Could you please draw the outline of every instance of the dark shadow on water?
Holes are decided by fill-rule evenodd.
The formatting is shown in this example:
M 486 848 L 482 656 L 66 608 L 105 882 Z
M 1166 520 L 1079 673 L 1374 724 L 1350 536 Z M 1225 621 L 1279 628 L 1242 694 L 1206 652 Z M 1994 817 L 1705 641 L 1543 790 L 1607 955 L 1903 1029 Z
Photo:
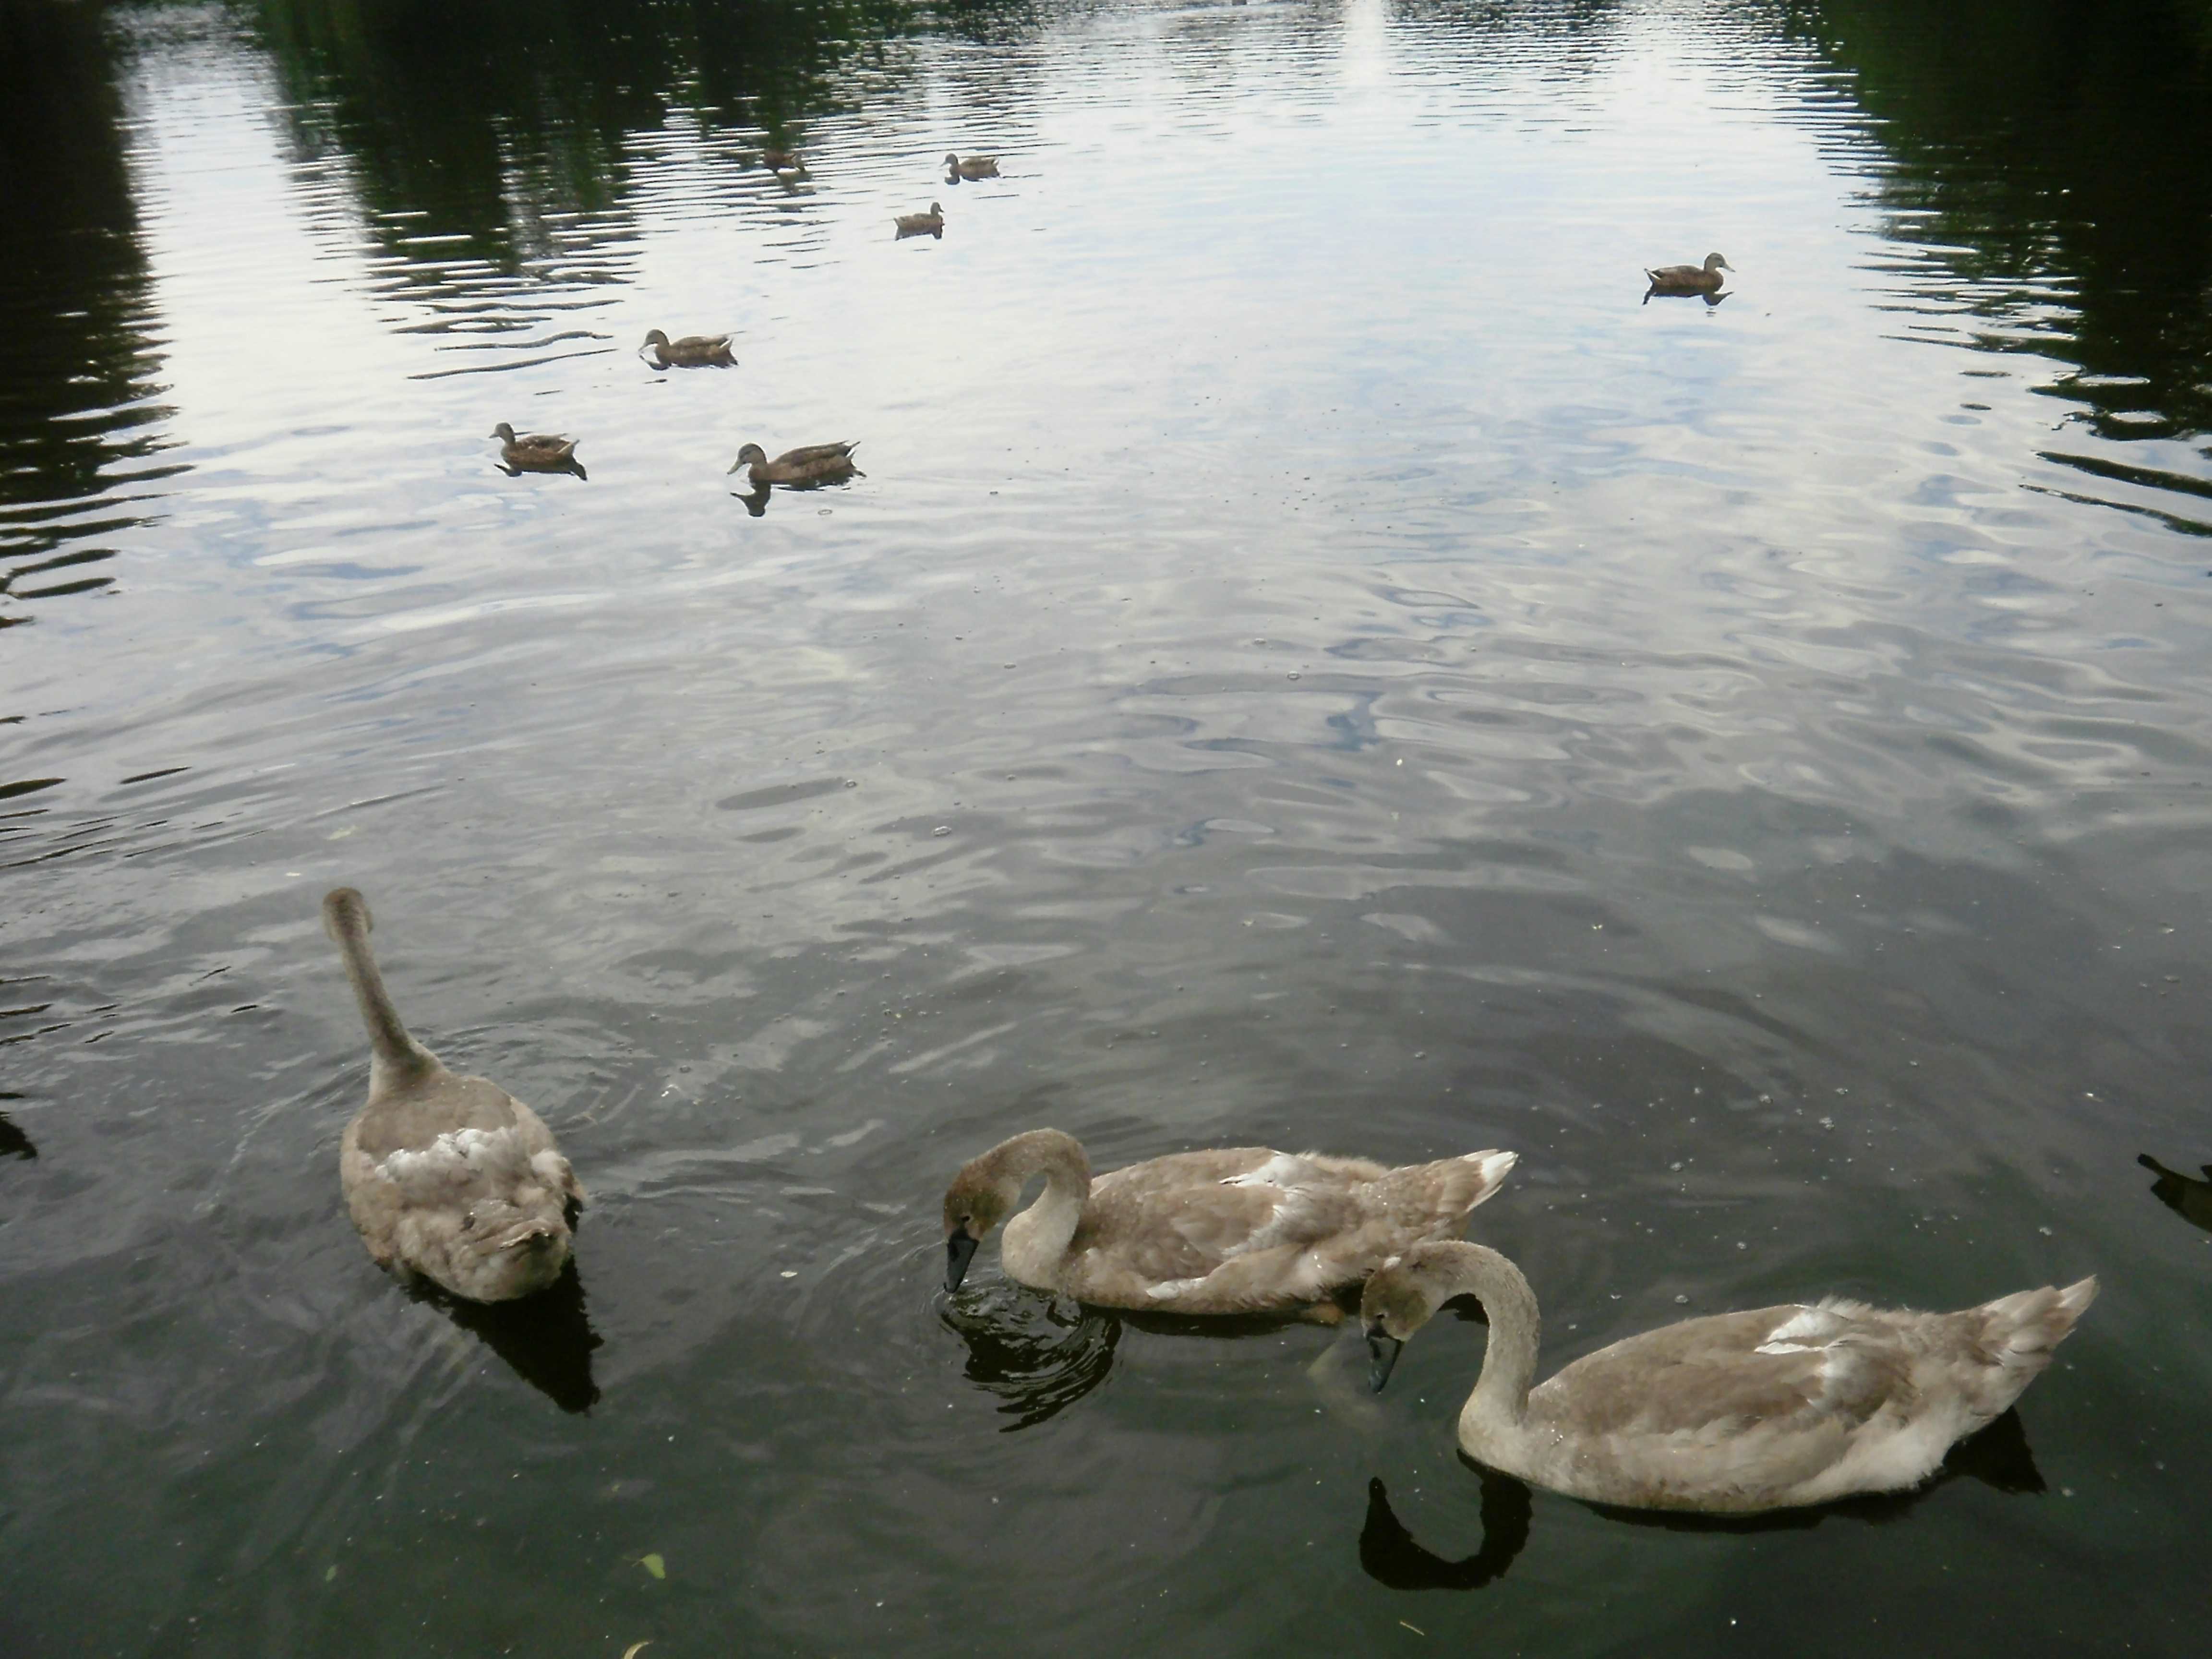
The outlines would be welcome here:
M 2046 1490 L 2016 1410 L 2009 1410 L 1983 1430 L 1954 1446 L 1934 1478 L 1910 1492 L 1856 1498 L 1816 1506 L 1745 1516 L 1705 1515 L 1632 1509 L 1594 1503 L 1586 1506 L 1610 1520 L 1675 1531 L 1740 1533 L 1805 1530 L 1834 1516 L 1882 1525 L 1901 1520 L 1935 1491 L 1956 1478 L 1978 1479 L 2005 1494 L 2037 1494 Z M 1368 1510 L 1359 1540 L 1360 1564 L 1369 1577 L 1393 1589 L 1479 1589 L 1501 1577 L 1527 1544 L 1533 1511 L 1533 1492 L 1524 1481 L 1484 1467 L 1462 1452 L 1459 1458 L 1481 1481 L 1482 1545 L 1474 1553 L 1454 1562 L 1422 1547 L 1394 1515 L 1381 1479 L 1370 1480 Z
M 10 1157 L 25 1159 L 34 1159 L 39 1156 L 35 1146 L 24 1132 L 9 1120 L 4 1112 L 0 1112 L 0 1158 Z M 12 1098 L 16 1097 L 0 1097 Z
M 1474 1553 L 1453 1562 L 1419 1546 L 1391 1510 L 1383 1481 L 1370 1478 L 1367 1514 L 1359 1540 L 1359 1564 L 1370 1577 L 1390 1589 L 1407 1590 L 1480 1589 L 1503 1575 L 1527 1543 L 1533 1506 L 1530 1487 L 1518 1479 L 1480 1468 L 1482 1545 Z
M 416 1297 L 441 1308 L 458 1326 L 478 1336 L 524 1380 L 568 1413 L 585 1413 L 600 1397 L 592 1376 L 591 1355 L 603 1342 L 590 1324 L 579 1272 L 573 1256 L 555 1285 L 540 1293 L 514 1302 L 485 1304 L 465 1301 L 435 1290 L 417 1290 Z
M 2151 1188 L 2153 1195 L 2182 1218 L 2200 1228 L 2212 1232 L 2212 1164 L 2200 1165 L 2205 1180 L 2187 1176 L 2167 1168 L 2147 1153 L 2138 1156 L 2137 1163 L 2156 1176 Z

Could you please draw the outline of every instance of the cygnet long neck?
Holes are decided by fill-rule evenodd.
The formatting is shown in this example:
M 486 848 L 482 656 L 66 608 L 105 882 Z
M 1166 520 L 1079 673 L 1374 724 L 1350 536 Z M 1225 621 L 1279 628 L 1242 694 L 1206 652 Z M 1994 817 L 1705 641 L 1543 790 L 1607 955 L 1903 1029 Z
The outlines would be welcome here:
M 368 939 L 368 922 L 357 896 L 350 903 L 334 897 L 326 908 L 331 931 L 340 949 L 372 1048 L 372 1090 L 387 1081 L 403 1081 L 438 1068 L 439 1060 L 409 1035 L 386 990 Z
M 1531 1286 L 1516 1265 L 1498 1252 L 1471 1243 L 1455 1242 L 1445 1247 L 1431 1247 L 1445 1260 L 1432 1266 L 1432 1294 L 1436 1305 L 1461 1294 L 1474 1294 L 1482 1304 L 1489 1330 L 1482 1371 L 1462 1414 L 1497 1425 L 1519 1425 L 1537 1370 L 1540 1329 L 1538 1305 Z
M 1050 1282 L 1052 1267 L 1064 1257 L 1079 1224 L 1091 1182 L 1087 1159 L 1079 1143 L 1062 1132 L 1043 1128 L 1016 1136 L 998 1148 L 1004 1174 L 1018 1187 L 1039 1173 L 1045 1177 L 1045 1188 L 1036 1201 L 1006 1224 L 1002 1255 L 1011 1275 L 1024 1283 Z

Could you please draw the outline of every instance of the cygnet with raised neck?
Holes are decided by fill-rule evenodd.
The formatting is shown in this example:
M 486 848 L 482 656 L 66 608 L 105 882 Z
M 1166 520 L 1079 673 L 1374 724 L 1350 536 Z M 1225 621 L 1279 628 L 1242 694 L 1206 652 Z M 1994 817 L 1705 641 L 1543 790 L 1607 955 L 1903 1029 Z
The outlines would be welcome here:
M 1182 1315 L 1306 1313 L 1326 1318 L 1334 1296 L 1420 1241 L 1458 1232 L 1472 1210 L 1498 1189 L 1517 1155 L 1493 1150 L 1398 1169 L 1364 1160 L 1247 1146 L 1171 1154 L 1093 1177 L 1083 1147 L 1069 1134 L 1041 1128 L 1014 1136 L 967 1164 L 954 1178 L 944 1201 L 948 1291 L 957 1290 L 981 1241 L 1005 1219 L 1002 1261 L 1008 1276 L 1024 1285 L 1103 1306 Z M 1044 1190 L 1030 1207 L 1012 1214 L 1027 1182 L 1042 1175 Z
M 374 1260 L 404 1279 L 428 1279 L 458 1297 L 483 1302 L 510 1300 L 546 1288 L 559 1277 L 572 1252 L 571 1209 L 585 1200 L 582 1188 L 545 1124 L 531 1108 L 486 1079 L 454 1074 L 406 1030 L 386 989 L 368 940 L 374 923 L 367 902 L 357 890 L 343 887 L 328 893 L 322 904 L 325 929 L 339 947 L 370 1038 L 371 1057 L 368 1101 L 344 1129 L 341 1145 L 341 1182 L 351 1215 Z
M 1638 1508 L 1742 1514 L 1913 1487 L 1936 1472 L 1950 1446 L 2003 1413 L 2042 1370 L 2098 1291 L 2094 1276 L 2062 1289 L 2046 1285 L 1948 1314 L 1882 1309 L 1838 1298 L 1692 1319 L 1629 1338 L 1575 1361 L 1535 1387 L 1540 1324 L 1535 1296 L 1517 1267 L 1497 1251 L 1464 1242 L 1425 1243 L 1368 1279 L 1360 1312 L 1380 1391 L 1403 1344 L 1455 1295 L 1479 1298 L 1490 1328 L 1481 1373 L 1458 1419 L 1457 1443 L 1474 1460 L 1534 1485 L 1591 1502 Z

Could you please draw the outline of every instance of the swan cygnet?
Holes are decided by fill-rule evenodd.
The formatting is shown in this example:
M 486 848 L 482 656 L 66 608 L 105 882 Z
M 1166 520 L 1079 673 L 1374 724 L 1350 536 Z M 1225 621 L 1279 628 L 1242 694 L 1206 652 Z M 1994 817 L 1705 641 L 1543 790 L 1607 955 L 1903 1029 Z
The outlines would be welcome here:
M 1490 1327 L 1482 1371 L 1458 1419 L 1458 1444 L 1471 1459 L 1534 1485 L 1597 1504 L 1712 1513 L 1752 1513 L 1913 1487 L 1935 1473 L 1951 1445 L 2002 1415 L 2043 1370 L 2098 1291 L 2096 1279 L 2027 1291 L 1953 1313 L 1886 1310 L 1839 1298 L 1692 1319 L 1628 1338 L 1573 1362 L 1536 1388 L 1539 1309 L 1525 1276 L 1499 1252 L 1464 1242 L 1420 1244 L 1367 1281 L 1360 1310 L 1379 1392 L 1401 1346 L 1446 1300 L 1467 1293 L 1480 1298 Z
M 1021 1284 L 1098 1305 L 1181 1315 L 1299 1313 L 1327 1319 L 1332 1297 L 1420 1241 L 1457 1232 L 1472 1210 L 1496 1191 L 1517 1155 L 1495 1150 L 1396 1169 L 1364 1160 L 1247 1147 L 1174 1153 L 1092 1178 L 1082 1146 L 1059 1130 L 1039 1129 L 1014 1136 L 968 1163 L 954 1178 L 944 1201 L 948 1292 L 957 1290 L 981 1239 L 1014 1209 L 1028 1181 L 1044 1177 L 1038 1200 L 1006 1221 L 1002 1255 L 1006 1273 Z
M 427 1278 L 458 1297 L 483 1303 L 514 1299 L 548 1287 L 558 1279 L 571 1254 L 570 1206 L 581 1206 L 585 1194 L 545 1123 L 528 1107 L 486 1079 L 455 1075 L 406 1031 L 386 992 L 367 939 L 374 924 L 366 900 L 352 888 L 330 891 L 322 903 L 325 928 L 339 947 L 368 1030 L 372 1049 L 368 1101 L 344 1129 L 341 1146 L 341 1182 L 351 1215 L 374 1260 L 404 1279 Z

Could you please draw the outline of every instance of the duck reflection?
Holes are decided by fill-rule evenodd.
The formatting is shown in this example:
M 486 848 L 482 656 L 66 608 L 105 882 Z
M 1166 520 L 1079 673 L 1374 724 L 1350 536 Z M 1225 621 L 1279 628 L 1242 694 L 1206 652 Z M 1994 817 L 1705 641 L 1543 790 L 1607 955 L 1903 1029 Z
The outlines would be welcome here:
M 2138 1156 L 2137 1163 L 2156 1176 L 2151 1189 L 2154 1195 L 2179 1215 L 2200 1228 L 2212 1232 L 2212 1164 L 2200 1166 L 2205 1179 L 2194 1178 L 2167 1168 L 2147 1153 Z
M 1483 1542 L 1474 1553 L 1457 1561 L 1445 1559 L 1419 1545 L 1392 1511 L 1382 1479 L 1370 1479 L 1367 1516 L 1359 1540 L 1359 1563 L 1368 1576 L 1389 1588 L 1404 1590 L 1480 1589 L 1503 1575 L 1527 1543 L 1532 1510 L 1531 1489 L 1519 1479 L 1487 1470 L 1478 1470 L 1481 1483 L 1480 1515 Z
M 1049 1297 L 1006 1284 L 976 1289 L 942 1304 L 939 1317 L 968 1347 L 965 1376 L 1003 1401 L 999 1411 L 1012 1419 L 1000 1432 L 1014 1432 L 1047 1421 L 1098 1387 L 1107 1377 L 1121 1333 L 1121 1321 L 1112 1314 L 1086 1308 L 1072 1299 Z
M 0 1158 L 14 1157 L 24 1159 L 35 1159 L 38 1156 L 35 1146 L 24 1132 L 9 1120 L 4 1112 L 0 1112 Z
M 1935 1477 L 1913 1491 L 1851 1498 L 1822 1505 L 1748 1516 L 1704 1515 L 1588 1505 L 1612 1520 L 1677 1531 L 1754 1532 L 1810 1528 L 1832 1515 L 1850 1516 L 1875 1525 L 1900 1520 L 1936 1488 L 1956 1478 L 1976 1479 L 2006 1494 L 2041 1494 L 2046 1488 L 2015 1408 L 1952 1448 Z M 1361 1565 L 1369 1577 L 1393 1589 L 1479 1589 L 1502 1576 L 1527 1544 L 1533 1511 L 1533 1492 L 1524 1482 L 1476 1464 L 1462 1453 L 1460 1459 L 1480 1478 L 1482 1545 L 1474 1554 L 1453 1562 L 1422 1547 L 1393 1513 L 1382 1480 L 1370 1479 L 1367 1513 L 1358 1546 Z
M 604 1341 L 591 1328 L 580 1276 L 573 1256 L 558 1279 L 545 1290 L 518 1300 L 489 1304 L 465 1301 L 433 1288 L 417 1289 L 416 1297 L 439 1307 L 457 1325 L 479 1337 L 524 1380 L 568 1413 L 585 1413 L 600 1397 L 592 1374 L 591 1355 Z

